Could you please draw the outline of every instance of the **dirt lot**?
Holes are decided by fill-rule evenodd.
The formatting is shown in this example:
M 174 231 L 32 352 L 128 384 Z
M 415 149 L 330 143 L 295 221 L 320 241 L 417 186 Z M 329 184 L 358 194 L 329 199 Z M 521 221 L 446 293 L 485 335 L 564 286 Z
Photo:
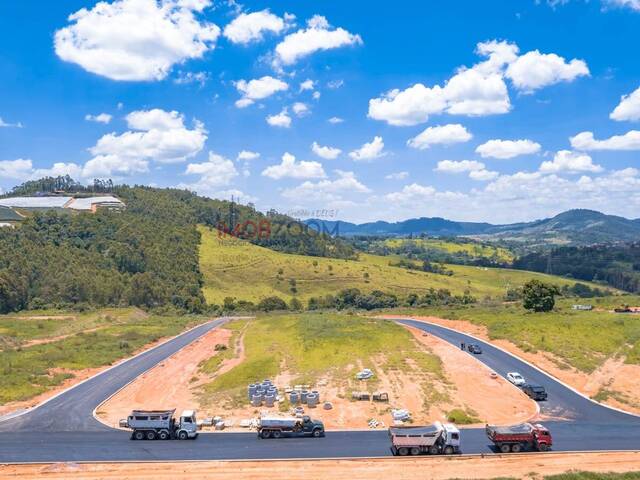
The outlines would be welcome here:
M 157 409 L 176 408 L 178 412 L 187 409 L 193 409 L 197 402 L 194 393 L 194 389 L 199 383 L 196 379 L 200 362 L 217 354 L 214 347 L 218 344 L 228 345 L 231 335 L 231 331 L 223 328 L 215 328 L 141 376 L 135 381 L 126 387 L 104 404 L 98 408 L 97 415 L 104 422 L 117 428 L 119 419 L 125 418 L 133 408 L 142 409 Z
M 434 317 L 417 317 L 412 317 L 413 319 L 426 321 L 471 334 L 502 348 L 528 361 L 586 395 L 593 397 L 603 389 L 614 393 L 611 397 L 603 401 L 605 404 L 635 413 L 640 414 L 640 384 L 637 380 L 640 376 L 640 365 L 625 364 L 623 359 L 610 359 L 592 373 L 588 374 L 566 366 L 566 364 L 549 352 L 540 352 L 534 353 L 526 352 L 507 340 L 490 340 L 488 333 L 486 328 L 464 320 L 451 320 Z M 616 400 L 615 395 L 620 395 L 629 401 L 621 402 Z M 384 318 L 409 318 L 405 316 L 395 316 L 391 315 Z M 562 369 L 559 365 L 563 365 Z
M 595 472 L 628 472 L 640 469 L 640 452 L 619 453 L 549 454 L 514 455 L 509 457 L 492 456 L 482 457 L 435 457 L 346 460 L 272 461 L 225 462 L 221 461 L 177 463 L 66 464 L 55 464 L 12 466 L 0 466 L 0 478 L 7 479 L 19 478 L 23 480 L 40 479 L 62 480 L 71 479 L 95 480 L 102 479 L 134 480 L 169 479 L 189 477 L 201 480 L 263 480 L 267 471 L 270 478 L 347 478 L 351 480 L 368 480 L 382 478 L 392 478 L 396 480 L 426 478 L 425 473 L 428 468 L 428 479 L 441 480 L 454 478 L 475 479 L 489 479 L 498 477 L 535 478 L 577 470 Z
M 455 408 L 470 412 L 484 423 L 515 423 L 529 419 L 537 414 L 536 404 L 502 378 L 492 379 L 489 370 L 470 355 L 433 336 L 424 336 L 417 329 L 409 329 L 420 344 L 440 357 L 444 366 L 446 379 L 437 381 L 438 393 L 448 395 L 449 400 L 440 402 L 433 400 L 426 409 L 423 401 L 428 392 L 422 390 L 420 379 L 403 371 L 379 372 L 377 389 L 389 392 L 390 403 L 381 403 L 350 400 L 350 392 L 359 387 L 355 380 L 347 384 L 335 384 L 328 378 L 319 378 L 317 386 L 323 401 L 328 400 L 334 405 L 332 410 L 317 408 L 311 411 L 312 416 L 323 420 L 328 429 L 366 429 L 371 418 L 381 421 L 380 428 L 385 428 L 391 424 L 390 408 L 405 408 L 412 412 L 415 423 L 428 423 L 438 420 L 445 420 L 448 412 Z M 224 399 L 205 405 L 199 404 L 198 387 L 212 378 L 203 376 L 198 370 L 201 362 L 217 354 L 214 349 L 215 344 L 228 344 L 232 334 L 229 330 L 215 329 L 142 376 L 100 407 L 97 413 L 100 419 L 113 426 L 133 408 L 175 408 L 180 409 L 197 408 L 200 419 L 221 415 L 229 425 L 228 430 L 238 430 L 240 420 L 258 417 L 266 409 L 257 409 L 247 404 L 226 409 Z M 241 335 L 235 347 L 235 357 L 224 360 L 217 374 L 225 373 L 244 360 L 244 353 Z M 294 376 L 284 368 L 273 380 L 279 386 L 290 385 Z M 482 385 L 481 391 L 489 393 L 478 396 L 478 385 Z M 353 365 L 352 370 L 362 369 L 363 365 Z M 509 409 L 504 408 L 505 403 L 510 405 Z M 279 411 L 276 406 L 271 413 Z

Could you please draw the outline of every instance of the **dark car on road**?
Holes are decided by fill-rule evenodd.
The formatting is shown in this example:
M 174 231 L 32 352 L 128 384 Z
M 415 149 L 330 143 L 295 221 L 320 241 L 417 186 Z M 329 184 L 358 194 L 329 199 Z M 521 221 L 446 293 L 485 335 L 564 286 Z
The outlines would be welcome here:
M 475 354 L 481 354 L 482 352 L 480 345 L 476 344 L 469 344 L 467 347 L 468 352 Z
M 539 385 L 526 384 L 522 388 L 523 392 L 527 395 L 534 400 L 539 401 L 543 401 L 547 400 L 548 395 L 544 387 Z

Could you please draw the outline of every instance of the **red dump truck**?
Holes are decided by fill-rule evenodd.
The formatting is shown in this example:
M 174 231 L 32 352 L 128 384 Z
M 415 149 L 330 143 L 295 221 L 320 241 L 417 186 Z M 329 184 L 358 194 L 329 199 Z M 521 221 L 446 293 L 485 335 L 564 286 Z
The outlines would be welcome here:
M 486 434 L 490 441 L 492 441 L 499 451 L 503 453 L 515 452 L 516 453 L 525 450 L 546 451 L 550 449 L 553 443 L 551 434 L 547 428 L 540 424 L 523 423 L 511 426 L 498 426 L 486 425 Z

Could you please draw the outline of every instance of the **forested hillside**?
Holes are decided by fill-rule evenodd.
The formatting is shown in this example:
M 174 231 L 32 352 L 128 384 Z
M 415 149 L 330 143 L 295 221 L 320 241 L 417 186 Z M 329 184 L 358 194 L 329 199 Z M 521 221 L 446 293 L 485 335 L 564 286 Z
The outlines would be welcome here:
M 515 261 L 514 267 L 519 269 L 535 271 L 570 277 L 577 279 L 602 282 L 619 289 L 635 293 L 640 292 L 640 241 L 635 243 L 616 245 L 598 245 L 586 247 L 560 247 L 547 252 L 528 254 Z
M 257 244 L 282 251 L 309 255 L 348 258 L 355 256 L 354 249 L 337 239 L 296 228 L 294 219 L 272 212 L 266 216 L 252 207 L 204 198 L 183 190 L 120 186 L 100 182 L 92 187 L 81 188 L 86 193 L 109 192 L 118 196 L 128 205 L 124 212 L 99 211 L 95 213 L 62 214 L 53 212 L 35 212 L 23 220 L 17 229 L 0 228 L 0 313 L 28 308 L 65 307 L 82 305 L 103 306 L 136 305 L 150 308 L 170 305 L 196 313 L 206 307 L 202 291 L 202 278 L 198 264 L 198 246 L 201 239 L 196 227 L 201 223 L 223 230 Z M 77 191 L 79 186 L 70 179 L 44 179 L 16 187 L 13 192 L 25 195 L 53 191 Z M 254 230 L 259 224 L 260 232 Z

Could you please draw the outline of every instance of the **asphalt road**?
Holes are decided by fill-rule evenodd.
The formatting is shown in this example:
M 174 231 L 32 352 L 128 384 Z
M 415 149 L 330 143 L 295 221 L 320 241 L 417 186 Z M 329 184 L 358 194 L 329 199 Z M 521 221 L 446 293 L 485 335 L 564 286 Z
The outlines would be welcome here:
M 224 321 L 220 319 L 199 327 L 97 376 L 26 414 L 0 423 L 0 462 L 37 462 L 72 461 L 252 459 L 355 457 L 390 456 L 388 438 L 385 431 L 328 432 L 325 438 L 261 440 L 253 433 L 221 433 L 201 434 L 196 441 L 131 441 L 127 432 L 110 429 L 95 420 L 92 415 L 93 409 L 110 395 L 142 373 Z M 462 334 L 443 328 L 409 320 L 400 321 L 417 327 L 459 346 L 461 341 L 480 343 L 485 351 L 476 357 L 502 376 L 509 371 L 519 371 L 527 380 L 544 385 L 549 392 L 549 401 L 542 404 L 542 413 L 565 420 L 545 422 L 553 433 L 555 451 L 586 450 L 640 450 L 640 419 L 602 406 L 588 400 L 544 374 L 500 350 Z M 493 451 L 482 429 L 464 429 L 462 435 L 463 453 L 489 453 Z

